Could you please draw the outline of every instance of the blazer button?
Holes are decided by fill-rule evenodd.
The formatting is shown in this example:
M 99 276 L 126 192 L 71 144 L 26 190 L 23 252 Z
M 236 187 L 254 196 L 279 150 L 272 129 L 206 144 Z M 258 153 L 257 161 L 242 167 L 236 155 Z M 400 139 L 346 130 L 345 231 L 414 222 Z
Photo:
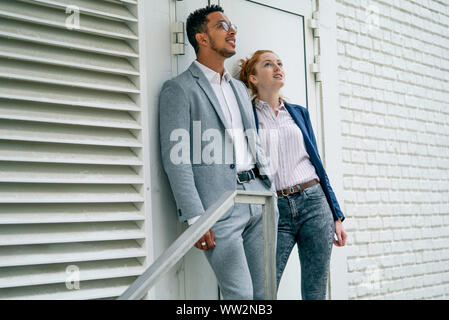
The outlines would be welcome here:
M 232 169 L 236 168 L 235 167 L 235 164 L 231 164 L 230 167 Z

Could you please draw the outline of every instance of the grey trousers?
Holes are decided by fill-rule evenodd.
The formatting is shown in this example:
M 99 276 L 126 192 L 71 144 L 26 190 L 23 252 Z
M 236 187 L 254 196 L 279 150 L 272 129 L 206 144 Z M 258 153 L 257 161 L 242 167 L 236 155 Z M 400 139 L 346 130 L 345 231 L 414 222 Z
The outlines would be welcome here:
M 319 183 L 306 189 L 300 194 L 296 194 L 286 197 L 280 197 L 278 201 L 279 215 L 276 264 L 277 264 L 277 279 L 278 287 L 283 272 L 291 252 L 295 244 L 298 244 L 298 249 L 301 268 L 301 287 L 302 299 L 307 300 L 325 300 L 330 260 L 335 230 L 333 216 L 324 193 Z
M 222 293 L 225 300 L 260 300 L 264 299 L 264 266 L 262 209 L 261 205 L 237 204 L 219 219 L 212 228 L 215 238 L 216 246 L 210 250 L 204 251 L 206 257 L 215 273 Z M 259 178 L 243 184 L 236 184 L 238 190 L 250 190 L 267 191 L 268 189 Z

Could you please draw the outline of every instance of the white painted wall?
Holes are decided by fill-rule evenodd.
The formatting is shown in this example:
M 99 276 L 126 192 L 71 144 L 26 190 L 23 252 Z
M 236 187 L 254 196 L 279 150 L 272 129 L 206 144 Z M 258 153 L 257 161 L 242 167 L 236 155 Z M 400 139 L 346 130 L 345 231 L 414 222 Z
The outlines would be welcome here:
M 345 224 L 349 234 L 348 249 L 348 298 L 353 299 L 449 299 L 449 160 L 448 156 L 449 138 L 449 2 L 442 1 L 397 0 L 393 1 L 337 0 L 338 70 L 341 116 L 344 198 L 344 205 L 347 218 Z
M 175 57 L 171 55 L 171 39 L 170 26 L 174 13 L 174 1 L 170 0 L 162 1 L 141 1 L 142 11 L 142 16 L 145 22 L 145 27 L 140 30 L 141 37 L 145 39 L 144 56 L 140 57 L 144 62 L 142 73 L 147 73 L 147 81 L 145 90 L 148 97 L 148 106 L 142 106 L 148 109 L 148 127 L 150 148 L 151 200 L 151 223 L 153 232 L 152 241 L 152 253 L 153 261 L 174 241 L 181 232 L 182 226 L 177 220 L 176 210 L 168 182 L 161 164 L 160 153 L 158 117 L 158 98 L 163 82 L 173 77 L 176 73 Z M 163 277 L 149 294 L 149 299 L 184 299 L 182 268 L 181 262 Z
M 316 116 L 321 120 L 316 122 L 320 125 L 315 130 L 320 150 L 320 154 L 333 190 L 336 196 L 343 213 L 347 216 L 344 203 L 343 184 L 342 143 L 341 130 L 340 126 L 341 122 L 341 112 L 339 104 L 337 103 L 339 94 L 338 85 L 337 40 L 336 2 L 332 0 L 320 1 L 319 6 L 314 9 L 319 9 L 319 19 L 320 67 L 321 86 L 317 86 L 322 93 L 317 94 L 319 100 Z M 328 297 L 333 300 L 340 300 L 348 298 L 348 294 L 347 285 L 348 281 L 347 272 L 347 247 L 339 247 L 333 246 L 330 267 Z M 347 223 L 343 222 L 345 228 Z

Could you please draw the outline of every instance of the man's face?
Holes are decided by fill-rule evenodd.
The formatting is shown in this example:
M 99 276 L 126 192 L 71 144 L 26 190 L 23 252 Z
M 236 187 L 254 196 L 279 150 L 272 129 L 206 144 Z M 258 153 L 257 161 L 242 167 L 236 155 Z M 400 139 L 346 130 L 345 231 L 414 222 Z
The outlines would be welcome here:
M 223 22 L 227 23 L 229 27 L 231 23 L 227 17 L 223 13 L 219 12 L 212 12 L 207 17 L 209 21 L 207 24 L 207 35 L 210 42 L 210 48 L 222 56 L 226 58 L 232 57 L 236 53 L 235 49 L 236 45 L 236 34 L 238 32 L 231 27 L 227 31 L 223 28 L 222 23 Z

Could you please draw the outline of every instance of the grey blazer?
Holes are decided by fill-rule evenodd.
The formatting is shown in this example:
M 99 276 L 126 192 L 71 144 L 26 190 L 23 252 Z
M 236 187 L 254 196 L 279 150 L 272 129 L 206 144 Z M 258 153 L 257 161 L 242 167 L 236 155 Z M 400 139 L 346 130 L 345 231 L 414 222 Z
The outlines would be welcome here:
M 165 82 L 160 93 L 159 108 L 159 115 L 161 154 L 164 169 L 167 174 L 176 203 L 178 212 L 178 218 L 181 222 L 202 214 L 209 207 L 226 191 L 235 190 L 237 173 L 235 166 L 235 157 L 231 138 L 226 132 L 227 126 L 223 112 L 216 96 L 208 80 L 196 64 L 192 63 L 188 69 L 178 76 Z M 275 192 L 274 184 L 268 170 L 268 163 L 258 137 L 251 102 L 247 89 L 243 83 L 238 80 L 232 79 L 230 83 L 236 97 L 240 110 L 248 141 L 249 148 L 255 160 L 267 189 Z M 210 157 L 202 157 L 207 153 Z M 210 161 L 211 155 L 214 161 Z

